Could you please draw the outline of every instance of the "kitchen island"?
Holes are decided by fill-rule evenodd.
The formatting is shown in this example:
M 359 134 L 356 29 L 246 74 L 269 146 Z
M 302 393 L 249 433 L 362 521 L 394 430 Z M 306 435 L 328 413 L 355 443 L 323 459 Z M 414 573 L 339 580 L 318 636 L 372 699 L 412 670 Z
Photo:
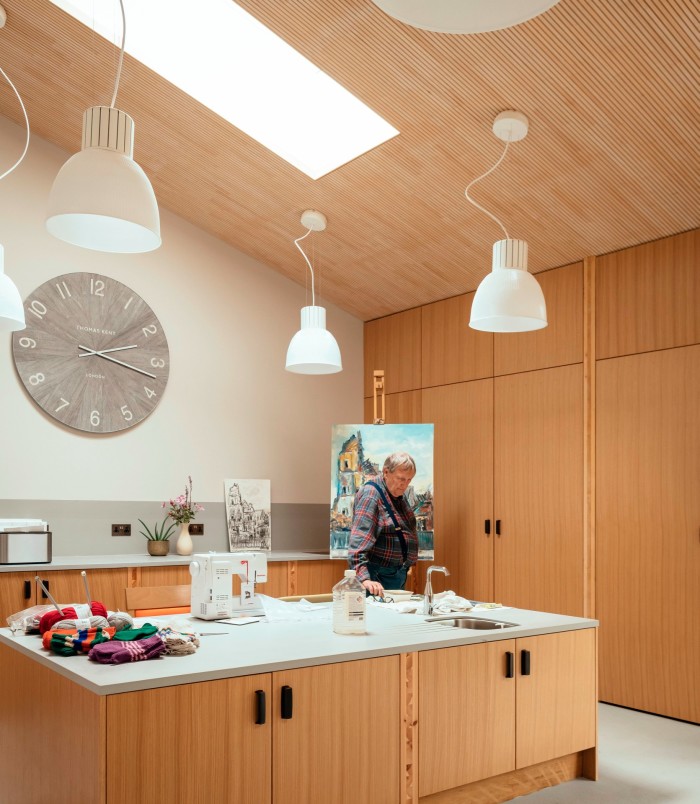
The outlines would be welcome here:
M 15 636 L 0 628 L 0 676 L 5 696 L 0 724 L 2 778 L 18 804 L 43 800 L 58 804 L 172 803 L 321 804 L 370 801 L 382 803 L 500 801 L 580 775 L 596 777 L 596 621 L 517 609 L 490 611 L 476 616 L 517 624 L 504 630 L 469 630 L 371 606 L 366 636 L 334 635 L 329 616 L 309 622 L 261 622 L 241 627 L 196 621 L 203 636 L 197 654 L 115 666 L 98 665 L 81 656 L 66 658 L 43 652 L 37 636 Z

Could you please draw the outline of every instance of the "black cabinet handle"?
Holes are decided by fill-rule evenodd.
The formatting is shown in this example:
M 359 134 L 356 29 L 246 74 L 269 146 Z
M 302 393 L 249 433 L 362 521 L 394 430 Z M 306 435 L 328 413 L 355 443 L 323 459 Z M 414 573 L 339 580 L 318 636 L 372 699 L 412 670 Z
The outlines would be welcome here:
M 514 656 L 513 652 L 509 651 L 505 653 L 506 657 L 506 678 L 514 678 Z
M 48 580 L 46 580 L 42 579 L 43 583 L 44 588 L 45 587 L 46 591 L 50 591 L 50 585 Z M 46 600 L 47 596 L 46 592 L 42 588 L 42 599 Z
M 499 519 L 495 520 L 495 532 L 497 536 L 501 536 L 501 521 L 502 520 Z
M 530 651 L 526 650 L 521 650 L 521 674 L 524 676 L 530 675 L 531 667 L 530 655 Z
M 491 521 L 490 519 L 486 519 L 484 525 L 484 529 L 486 536 L 490 535 L 491 531 Z
M 281 719 L 291 719 L 293 714 L 293 694 L 292 687 L 285 685 L 281 687 Z
M 29 580 L 25 580 L 24 583 L 24 600 L 29 600 L 31 596 L 31 583 Z
M 264 690 L 255 690 L 256 702 L 256 714 L 255 725 L 264 725 L 266 722 L 266 695 Z

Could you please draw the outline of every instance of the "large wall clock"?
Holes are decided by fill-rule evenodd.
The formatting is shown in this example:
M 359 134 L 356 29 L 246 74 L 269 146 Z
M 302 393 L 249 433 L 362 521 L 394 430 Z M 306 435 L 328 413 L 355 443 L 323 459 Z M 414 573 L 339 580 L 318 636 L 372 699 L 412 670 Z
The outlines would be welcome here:
M 82 272 L 60 275 L 39 286 L 25 301 L 26 329 L 13 333 L 13 354 L 17 371 L 30 397 L 46 413 L 69 427 L 92 433 L 111 433 L 134 426 L 151 414 L 162 398 L 169 374 L 169 351 L 166 337 L 155 313 L 139 295 L 121 282 L 103 275 Z

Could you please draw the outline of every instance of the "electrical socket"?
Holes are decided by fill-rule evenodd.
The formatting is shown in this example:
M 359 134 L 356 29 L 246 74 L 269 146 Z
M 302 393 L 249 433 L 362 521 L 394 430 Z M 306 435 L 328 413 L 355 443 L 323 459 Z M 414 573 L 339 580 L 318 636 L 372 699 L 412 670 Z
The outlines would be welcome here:
M 111 529 L 112 536 L 131 536 L 131 524 L 112 524 Z
M 204 525 L 201 523 L 190 523 L 188 527 L 188 531 L 190 535 L 203 535 L 204 531 Z

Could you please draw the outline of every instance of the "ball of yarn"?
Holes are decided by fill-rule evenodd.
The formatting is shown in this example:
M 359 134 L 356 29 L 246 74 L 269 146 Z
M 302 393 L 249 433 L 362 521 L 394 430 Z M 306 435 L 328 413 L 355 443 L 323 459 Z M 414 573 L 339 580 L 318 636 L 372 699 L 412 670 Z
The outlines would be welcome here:
M 117 632 L 123 630 L 132 628 L 134 623 L 133 618 L 126 612 L 117 611 L 110 614 L 107 617 L 109 625 L 115 628 Z
M 92 615 L 96 616 L 100 616 L 104 618 L 108 618 L 108 612 L 104 604 L 98 601 L 91 601 L 90 606 L 91 611 Z
M 80 621 L 75 619 L 64 619 L 55 623 L 50 630 L 67 629 L 79 629 L 81 625 Z M 109 624 L 108 620 L 102 616 L 91 616 L 89 619 L 89 628 L 107 628 Z M 83 629 L 86 626 L 82 625 Z
M 55 609 L 53 609 L 45 613 L 41 618 L 39 622 L 39 628 L 40 634 L 44 634 L 45 632 L 54 628 L 56 623 L 65 619 L 75 619 L 77 616 L 75 609 L 71 607 L 64 607 L 60 612 Z

